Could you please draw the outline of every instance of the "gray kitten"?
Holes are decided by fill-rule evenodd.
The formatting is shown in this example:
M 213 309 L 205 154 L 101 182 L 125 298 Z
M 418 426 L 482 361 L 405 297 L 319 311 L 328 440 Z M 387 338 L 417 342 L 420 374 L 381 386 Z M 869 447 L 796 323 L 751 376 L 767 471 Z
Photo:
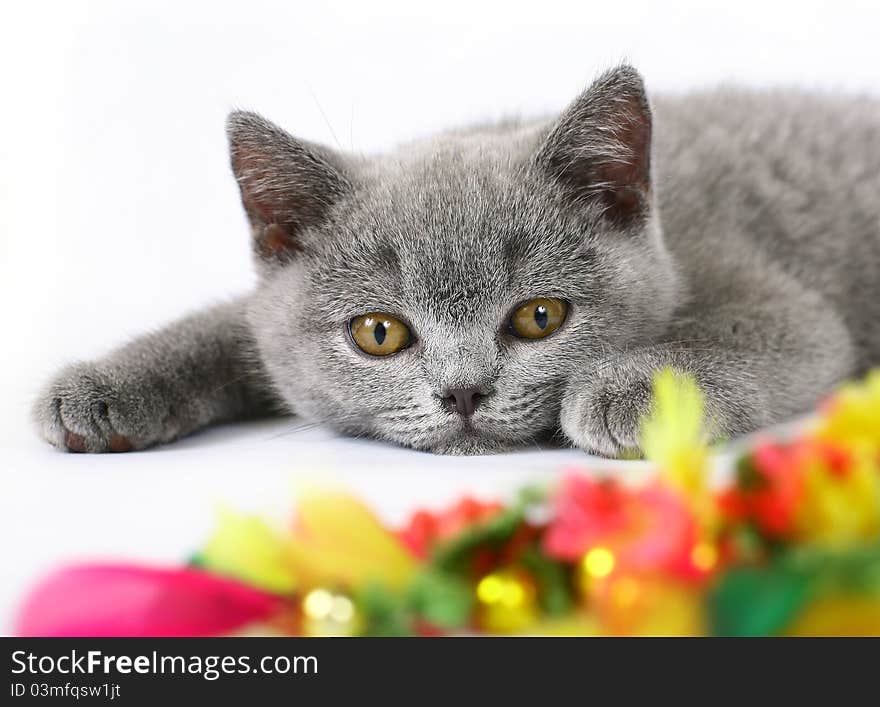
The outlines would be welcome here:
M 651 110 L 638 72 L 625 65 L 602 75 L 554 121 L 504 123 L 452 132 L 369 159 L 345 155 L 294 138 L 256 114 L 234 112 L 227 121 L 232 163 L 252 229 L 261 282 L 250 296 L 196 314 L 132 342 L 98 361 L 70 366 L 55 377 L 34 408 L 40 433 L 54 445 L 74 451 L 125 451 L 167 442 L 212 424 L 270 413 L 294 413 L 349 434 L 374 437 L 422 450 L 454 454 L 487 453 L 557 438 L 608 457 L 639 447 L 638 422 L 648 408 L 652 371 L 668 365 L 697 377 L 718 436 L 734 436 L 806 411 L 843 378 L 860 374 L 880 357 L 880 103 L 869 99 L 839 99 L 790 93 L 724 91 L 655 100 Z

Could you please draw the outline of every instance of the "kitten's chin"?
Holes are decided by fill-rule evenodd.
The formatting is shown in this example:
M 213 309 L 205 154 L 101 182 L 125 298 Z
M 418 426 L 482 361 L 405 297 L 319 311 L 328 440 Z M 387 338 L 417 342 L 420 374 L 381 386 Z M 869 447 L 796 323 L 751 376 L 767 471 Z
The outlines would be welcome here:
M 378 425 L 366 429 L 349 425 L 334 425 L 335 429 L 342 434 L 370 438 L 428 453 L 457 456 L 491 455 L 519 450 L 526 444 L 555 446 L 552 430 L 536 419 L 531 422 L 529 431 L 497 425 L 494 420 L 466 419 L 449 415 L 441 418 L 440 423 L 420 429 L 414 426 L 383 427 Z
M 516 447 L 512 443 L 490 438 L 470 437 L 465 437 L 458 439 L 445 440 L 422 448 L 426 451 L 437 454 L 456 456 L 488 455 L 512 451 Z
M 487 430 L 472 426 L 469 422 L 449 429 L 442 434 L 433 439 L 427 439 L 417 444 L 408 445 L 421 450 L 436 454 L 460 456 L 489 455 L 513 451 L 521 446 L 521 441 L 506 439 Z

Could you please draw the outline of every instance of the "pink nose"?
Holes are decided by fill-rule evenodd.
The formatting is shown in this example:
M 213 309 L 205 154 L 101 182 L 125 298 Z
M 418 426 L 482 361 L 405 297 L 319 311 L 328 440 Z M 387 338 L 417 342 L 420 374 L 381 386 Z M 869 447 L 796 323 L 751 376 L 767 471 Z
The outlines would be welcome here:
M 469 387 L 465 388 L 451 388 L 447 390 L 445 398 L 455 409 L 460 414 L 466 417 L 473 415 L 479 400 L 484 397 L 483 393 L 477 387 Z

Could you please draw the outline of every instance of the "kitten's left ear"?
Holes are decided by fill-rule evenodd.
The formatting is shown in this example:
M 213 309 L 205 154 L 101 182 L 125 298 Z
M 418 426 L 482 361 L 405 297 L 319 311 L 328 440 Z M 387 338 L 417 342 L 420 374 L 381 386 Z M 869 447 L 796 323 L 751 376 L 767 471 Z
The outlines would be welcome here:
M 562 185 L 575 201 L 600 205 L 604 216 L 616 225 L 624 227 L 644 219 L 649 209 L 651 184 L 650 174 L 651 114 L 641 75 L 633 68 L 625 65 L 611 70 L 601 76 L 564 111 L 551 130 L 535 157 L 535 163 L 541 170 Z

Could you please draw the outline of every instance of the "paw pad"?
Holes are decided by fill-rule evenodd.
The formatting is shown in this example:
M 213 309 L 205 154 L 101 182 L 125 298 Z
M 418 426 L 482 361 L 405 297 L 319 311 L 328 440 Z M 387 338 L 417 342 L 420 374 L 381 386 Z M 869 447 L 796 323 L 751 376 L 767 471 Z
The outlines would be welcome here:
M 86 446 L 86 442 L 84 437 L 73 432 L 67 431 L 65 437 L 65 444 L 68 450 L 68 451 L 76 453 L 83 453 L 87 451 Z
M 115 432 L 110 435 L 109 444 L 109 448 L 111 452 L 127 452 L 132 450 L 134 446 L 130 439 Z

